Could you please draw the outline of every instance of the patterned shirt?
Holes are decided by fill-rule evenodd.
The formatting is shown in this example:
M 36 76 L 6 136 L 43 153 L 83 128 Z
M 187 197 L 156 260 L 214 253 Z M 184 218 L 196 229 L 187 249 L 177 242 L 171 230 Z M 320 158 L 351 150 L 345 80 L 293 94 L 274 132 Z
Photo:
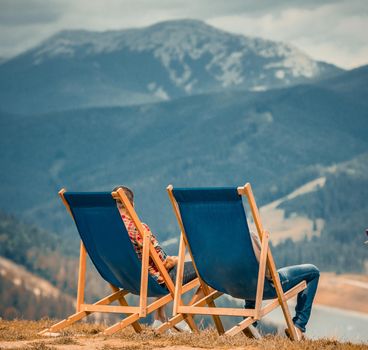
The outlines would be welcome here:
M 142 260 L 143 240 L 142 236 L 136 227 L 133 221 L 129 215 L 121 213 L 122 218 L 130 239 L 137 254 L 139 259 Z M 167 255 L 160 246 L 156 238 L 150 229 L 148 225 L 141 223 L 148 232 L 150 236 L 150 240 L 153 246 L 158 254 L 159 258 L 164 262 L 167 257 Z M 149 259 L 149 265 L 148 270 L 152 277 L 160 284 L 164 283 L 164 279 L 163 277 L 154 263 L 151 257 Z

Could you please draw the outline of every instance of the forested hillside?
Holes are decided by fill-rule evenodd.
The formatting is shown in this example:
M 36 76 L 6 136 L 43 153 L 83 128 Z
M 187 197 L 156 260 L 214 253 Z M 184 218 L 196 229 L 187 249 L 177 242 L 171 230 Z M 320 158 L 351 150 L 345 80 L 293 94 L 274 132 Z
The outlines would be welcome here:
M 313 220 L 324 218 L 325 226 L 320 236 L 295 242 L 289 239 L 275 246 L 273 250 L 278 267 L 302 263 L 313 263 L 323 271 L 352 272 L 368 272 L 367 248 L 363 243 L 365 239 L 363 232 L 367 225 L 368 199 L 368 152 L 350 161 L 328 168 L 314 167 L 304 174 L 295 175 L 292 183 L 296 184 L 315 176 L 326 176 L 325 184 L 316 191 L 306 193 L 284 202 L 280 205 L 287 215 L 306 215 Z M 0 256 L 10 259 L 31 272 L 48 280 L 60 291 L 75 296 L 76 290 L 78 262 L 78 241 L 76 231 L 74 238 L 46 231 L 31 224 L 22 222 L 0 211 Z M 2 272 L 0 276 L 0 315 L 5 318 L 21 317 L 35 319 L 48 315 L 54 317 L 62 317 L 72 310 L 70 298 L 61 293 L 56 296 L 41 295 L 27 284 L 25 279 L 19 277 L 19 273 L 0 268 Z M 87 298 L 91 300 L 100 296 L 107 291 L 105 284 L 90 266 L 87 271 Z M 280 188 L 289 188 L 290 184 L 279 182 Z M 176 233 L 170 232 L 168 237 L 175 237 Z M 170 253 L 176 254 L 175 245 Z M 66 212 L 65 219 L 70 220 Z
M 0 316 L 6 318 L 22 317 L 30 319 L 37 319 L 44 316 L 55 317 L 64 317 L 73 311 L 72 301 L 76 295 L 78 276 L 78 239 L 72 240 L 41 229 L 32 224 L 22 222 L 10 215 L 0 211 Z M 87 300 L 93 300 L 109 291 L 107 284 L 102 281 L 93 268 L 92 264 L 88 264 L 86 279 L 87 283 L 86 294 Z M 51 284 L 43 288 L 39 284 L 48 284 L 42 280 L 37 282 L 38 276 Z
M 31 272 L 36 274 L 50 281 L 56 287 L 68 293 L 73 293 L 76 289 L 77 273 L 76 269 L 77 265 L 77 261 L 76 257 L 78 250 L 77 246 L 72 246 L 61 237 L 51 232 L 40 229 L 33 224 L 27 224 L 16 219 L 12 216 L 0 211 L 0 256 L 10 259 L 16 263 L 21 265 Z
M 288 240 L 277 246 L 275 250 L 278 261 L 283 265 L 304 262 L 313 262 L 325 271 L 350 272 L 368 272 L 368 248 L 364 243 L 366 238 L 364 233 L 368 226 L 368 152 L 359 157 L 330 169 L 325 170 L 326 181 L 324 186 L 313 192 L 304 194 L 282 204 L 281 206 L 289 216 L 294 213 L 306 215 L 313 220 L 320 218 L 325 219 L 325 226 L 320 237 L 315 237 L 298 242 Z
M 62 292 L 53 286 L 47 281 L 40 278 L 36 275 L 28 272 L 20 265 L 15 264 L 10 261 L 0 257 L 0 318 L 7 319 L 27 319 L 31 320 L 40 319 L 44 317 L 58 318 L 62 318 L 71 313 L 75 310 L 74 298 Z
M 121 108 L 98 108 L 31 116 L 0 115 L 0 146 L 4 150 L 0 155 L 0 161 L 5 171 L 0 173 L 0 189 L 3 195 L 0 199 L 0 207 L 37 223 L 54 231 L 71 232 L 72 223 L 56 193 L 62 187 L 79 191 L 103 190 L 108 191 L 118 184 L 126 184 L 135 190 L 138 212 L 163 239 L 169 238 L 171 232 L 178 231 L 165 189 L 170 182 L 175 186 L 239 186 L 248 181 L 252 183 L 259 204 L 264 204 L 282 196 L 311 179 L 319 168 L 349 160 L 368 149 L 368 142 L 364 131 L 368 129 L 367 100 L 355 97 L 362 86 L 358 85 L 348 93 L 335 88 L 315 85 L 301 86 L 258 93 L 243 91 L 194 96 L 163 103 Z M 23 181 L 26 172 L 29 180 Z M 348 84 L 354 84 L 345 76 Z M 23 140 L 14 144 L 14 139 Z M 20 194 L 24 200 L 19 201 Z

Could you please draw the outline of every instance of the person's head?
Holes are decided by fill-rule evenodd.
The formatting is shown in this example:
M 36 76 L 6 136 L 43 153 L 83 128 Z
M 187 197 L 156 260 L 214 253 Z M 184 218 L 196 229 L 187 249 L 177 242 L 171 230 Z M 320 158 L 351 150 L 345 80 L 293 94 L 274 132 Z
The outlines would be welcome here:
M 133 191 L 129 188 L 125 186 L 121 185 L 117 186 L 113 189 L 114 192 L 121 188 L 122 189 L 132 205 L 133 207 L 134 205 L 134 195 Z M 117 203 L 118 207 L 123 208 L 124 208 L 124 204 L 119 200 L 117 200 Z

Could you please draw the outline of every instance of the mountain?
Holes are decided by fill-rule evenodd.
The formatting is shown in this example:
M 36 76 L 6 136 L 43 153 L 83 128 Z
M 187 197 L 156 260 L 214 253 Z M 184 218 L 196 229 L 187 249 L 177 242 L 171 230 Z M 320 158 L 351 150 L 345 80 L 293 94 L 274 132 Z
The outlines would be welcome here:
M 368 203 L 366 199 L 368 195 L 368 165 L 368 153 L 364 153 L 350 160 L 321 170 L 321 175 L 323 175 L 323 181 L 320 181 L 319 186 L 316 186 L 313 191 L 306 192 L 292 198 L 289 198 L 279 205 L 286 211 L 286 215 L 289 216 L 293 213 L 308 215 L 311 219 L 324 218 L 328 218 L 328 220 L 333 221 L 345 211 L 357 213 L 361 211 L 366 213 L 368 209 Z M 362 220 L 362 233 L 364 226 L 364 220 Z
M 248 181 L 253 184 L 258 204 L 265 204 L 288 194 L 298 187 L 320 176 L 320 168 L 349 160 L 368 150 L 366 131 L 368 127 L 368 99 L 359 98 L 359 93 L 367 96 L 368 91 L 352 84 L 350 89 L 341 91 L 334 85 L 309 84 L 261 92 L 238 91 L 192 96 L 160 103 L 126 107 L 84 109 L 40 115 L 31 117 L 2 113 L 0 117 L 0 163 L 3 170 L 0 174 L 0 207 L 57 232 L 76 231 L 57 195 L 57 191 L 64 186 L 71 190 L 111 190 L 115 185 L 125 184 L 135 189 L 138 212 L 160 235 L 161 240 L 169 239 L 178 229 L 164 188 L 171 182 L 175 186 L 238 186 Z
M 323 79 L 318 83 L 322 86 L 328 86 L 329 88 L 339 92 L 348 94 L 353 88 L 356 94 L 355 98 L 356 97 L 363 99 L 367 97 L 368 85 L 367 77 L 368 73 L 368 64 L 360 67 L 353 69 L 347 72 L 344 72 L 336 76 L 327 79 Z
M 343 71 L 332 65 L 315 61 L 293 46 L 278 42 L 227 33 L 196 20 L 180 20 L 159 23 L 145 28 L 100 32 L 91 32 L 79 30 L 63 31 L 53 36 L 36 47 L 0 65 L 0 100 L 2 110 L 27 114 L 93 106 L 120 106 L 167 100 L 190 95 L 234 89 L 265 90 L 272 88 L 288 86 L 337 74 Z

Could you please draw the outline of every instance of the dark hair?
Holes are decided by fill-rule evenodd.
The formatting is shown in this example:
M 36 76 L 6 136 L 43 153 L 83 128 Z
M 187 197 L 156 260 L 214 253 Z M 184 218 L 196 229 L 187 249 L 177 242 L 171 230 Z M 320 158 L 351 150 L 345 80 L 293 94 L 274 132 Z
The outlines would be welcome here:
M 113 189 L 114 192 L 121 188 L 124 192 L 131 203 L 133 205 L 134 196 L 133 191 L 129 188 L 125 186 L 121 185 L 117 186 Z

